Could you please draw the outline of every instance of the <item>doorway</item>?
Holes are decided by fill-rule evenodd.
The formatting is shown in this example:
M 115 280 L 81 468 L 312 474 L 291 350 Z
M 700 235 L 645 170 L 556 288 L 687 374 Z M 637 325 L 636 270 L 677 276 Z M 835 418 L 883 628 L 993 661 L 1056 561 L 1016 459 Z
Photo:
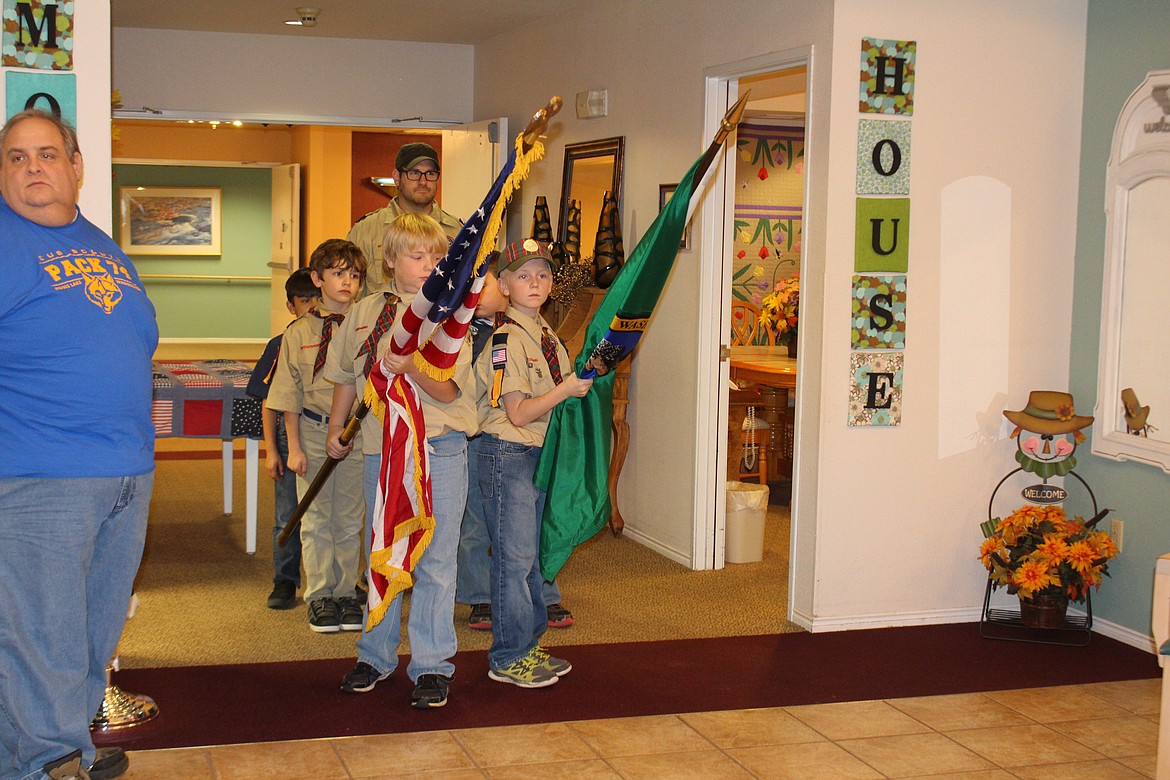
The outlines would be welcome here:
M 704 255 L 720 260 L 707 264 L 700 288 L 701 309 L 711 314 L 701 321 L 712 323 L 700 336 L 699 361 L 712 367 L 700 392 L 697 452 L 704 453 L 708 485 L 700 487 L 696 514 L 694 568 L 722 568 L 725 562 L 726 536 L 726 481 L 744 452 L 733 453 L 729 424 L 731 317 L 732 285 L 737 253 L 736 195 L 740 187 L 732 156 L 721 170 L 701 213 Z M 706 71 L 706 130 L 712 134 L 726 111 L 748 88 L 752 90 L 748 106 L 760 116 L 781 116 L 804 121 L 811 91 L 812 47 L 712 67 Z M 777 230 L 778 222 L 769 222 L 771 264 L 761 272 L 771 287 L 776 279 L 804 271 L 807 230 L 807 186 L 801 187 L 798 234 Z M 766 480 L 791 489 L 789 508 L 791 515 L 789 586 L 788 617 L 793 619 L 795 602 L 801 597 L 797 572 L 801 562 L 796 541 L 803 527 L 799 486 L 800 436 L 796 434 L 787 475 L 769 474 Z M 802 401 L 799 369 L 794 378 L 795 404 L 790 408 L 786 397 L 781 412 L 784 420 L 799 420 Z M 784 232 L 784 254 L 776 258 L 776 232 Z M 808 180 L 807 155 L 801 155 L 802 184 Z M 801 367 L 806 361 L 799 352 L 794 366 Z M 791 234 L 798 251 L 794 252 L 787 239 Z M 730 154 L 735 155 L 746 146 L 741 143 Z

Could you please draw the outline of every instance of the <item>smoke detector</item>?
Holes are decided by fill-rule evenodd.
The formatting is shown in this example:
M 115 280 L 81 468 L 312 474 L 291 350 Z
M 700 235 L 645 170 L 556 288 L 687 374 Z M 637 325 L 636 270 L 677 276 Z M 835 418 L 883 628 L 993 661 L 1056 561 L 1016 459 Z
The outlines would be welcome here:
M 314 27 L 317 23 L 320 9 L 315 7 L 297 7 L 296 11 L 298 19 L 292 20 L 287 20 L 285 24 L 293 26 Z

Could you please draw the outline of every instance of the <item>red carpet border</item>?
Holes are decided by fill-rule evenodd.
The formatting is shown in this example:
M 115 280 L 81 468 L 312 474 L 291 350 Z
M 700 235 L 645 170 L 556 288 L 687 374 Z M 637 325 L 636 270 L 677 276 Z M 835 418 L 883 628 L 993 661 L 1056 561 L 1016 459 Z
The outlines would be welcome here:
M 488 680 L 486 651 L 459 653 L 456 659 L 457 671 L 446 708 L 427 711 L 411 710 L 405 656 L 395 674 L 367 694 L 342 695 L 338 683 L 355 661 L 342 659 L 239 665 L 120 670 L 113 680 L 125 692 L 152 696 L 161 710 L 152 722 L 103 735 L 100 741 L 148 749 L 452 729 L 963 693 L 1149 678 L 1161 675 L 1155 656 L 1098 634 L 1083 648 L 982 639 L 975 623 L 813 634 L 805 633 L 745 637 L 559 647 L 552 650 L 573 663 L 573 671 L 553 687 L 527 691 Z

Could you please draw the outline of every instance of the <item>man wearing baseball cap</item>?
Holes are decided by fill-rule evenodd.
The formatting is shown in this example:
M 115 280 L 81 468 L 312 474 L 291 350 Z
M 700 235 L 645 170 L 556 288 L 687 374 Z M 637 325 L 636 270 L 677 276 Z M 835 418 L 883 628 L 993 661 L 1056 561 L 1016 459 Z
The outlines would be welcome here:
M 399 194 L 386 206 L 363 216 L 351 229 L 346 238 L 361 249 L 367 260 L 367 273 L 363 294 L 384 291 L 389 288 L 389 281 L 385 272 L 382 248 L 383 239 L 390 223 L 403 213 L 421 213 L 432 217 L 438 222 L 450 241 L 456 236 L 463 223 L 460 219 L 442 210 L 435 199 L 441 172 L 438 154 L 428 143 L 412 142 L 403 146 L 396 155 L 394 174 Z

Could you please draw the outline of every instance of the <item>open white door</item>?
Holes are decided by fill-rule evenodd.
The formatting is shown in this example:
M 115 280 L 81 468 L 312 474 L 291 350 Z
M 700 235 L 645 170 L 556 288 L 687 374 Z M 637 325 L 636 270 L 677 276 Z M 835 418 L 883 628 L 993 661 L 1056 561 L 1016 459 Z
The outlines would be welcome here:
M 291 272 L 299 267 L 300 165 L 295 163 L 272 168 L 271 225 L 271 255 L 268 265 L 271 270 L 271 336 L 283 331 L 290 319 L 286 304 L 287 298 L 284 287 Z
M 464 220 L 480 206 L 496 176 L 506 162 L 510 145 L 506 118 L 496 118 L 442 129 L 442 209 Z M 507 231 L 502 229 L 500 234 L 501 240 Z

